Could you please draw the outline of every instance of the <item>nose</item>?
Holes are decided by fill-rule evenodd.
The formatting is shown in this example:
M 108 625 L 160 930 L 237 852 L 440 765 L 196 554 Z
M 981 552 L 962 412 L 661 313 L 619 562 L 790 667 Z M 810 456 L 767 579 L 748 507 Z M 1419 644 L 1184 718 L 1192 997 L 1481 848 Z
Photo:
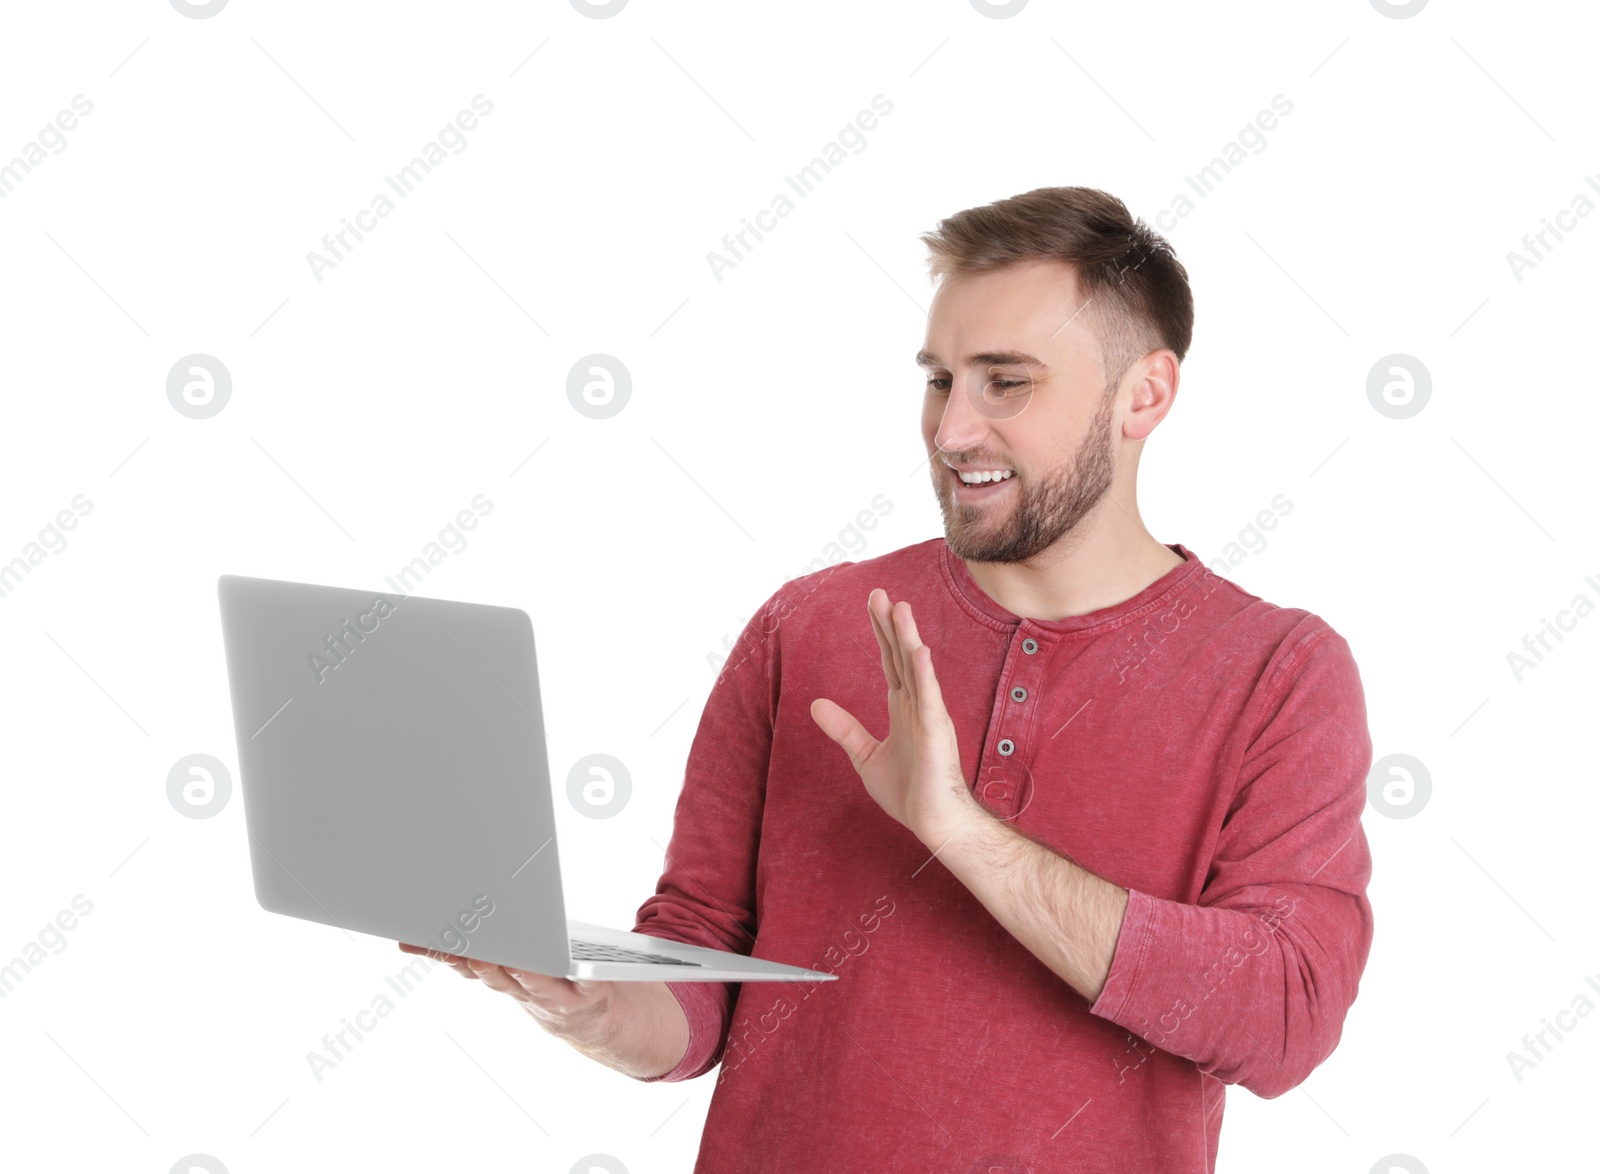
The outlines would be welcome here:
M 952 388 L 948 395 L 934 439 L 940 452 L 956 454 L 980 451 L 986 447 L 982 442 L 990 430 L 991 417 L 983 412 L 974 400 L 971 382 L 973 376 L 969 375 L 960 379 L 952 378 Z

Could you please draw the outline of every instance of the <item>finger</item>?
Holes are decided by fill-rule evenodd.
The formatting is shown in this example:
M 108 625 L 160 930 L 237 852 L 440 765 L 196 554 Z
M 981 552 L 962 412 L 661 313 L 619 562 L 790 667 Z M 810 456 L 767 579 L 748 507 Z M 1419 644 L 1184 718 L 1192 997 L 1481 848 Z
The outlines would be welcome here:
M 569 979 L 513 969 L 506 966 L 505 971 L 509 977 L 523 988 L 526 1000 L 545 1008 L 552 1008 L 566 1012 L 590 1002 L 602 984 L 598 981 Z
M 926 645 L 922 642 L 911 605 L 907 600 L 903 614 L 904 632 L 902 639 L 902 647 L 907 660 L 907 672 L 915 680 L 920 680 L 916 667 L 915 653 Z
M 522 970 L 510 967 L 503 967 L 507 975 L 531 995 L 547 997 L 569 985 L 578 985 L 573 981 L 536 972 Z
M 933 668 L 931 647 L 923 643 L 908 602 L 906 616 L 909 633 L 908 647 L 912 658 L 911 672 L 917 683 L 917 697 L 919 708 L 926 714 L 947 725 L 951 724 L 942 696 L 942 691 Z
M 925 645 L 919 645 L 915 656 L 919 695 L 924 711 L 944 722 L 948 722 L 948 715 L 942 699 L 942 692 L 933 668 L 931 648 Z
M 477 976 L 467 965 L 467 959 L 430 948 L 414 948 L 407 951 L 423 954 L 439 962 L 443 962 L 465 978 L 476 980 Z
M 910 620 L 910 602 L 902 601 L 894 605 L 891 614 L 894 627 L 892 631 L 900 673 L 913 702 L 920 706 L 915 672 L 911 657 L 915 629 Z
M 477 978 L 491 989 L 517 997 L 525 1002 L 529 997 L 524 988 L 507 974 L 500 965 L 472 959 L 466 959 L 467 963 Z
M 903 690 L 908 687 L 905 672 L 905 666 L 900 655 L 899 640 L 896 630 L 894 615 L 894 604 L 890 601 L 887 592 L 882 592 L 881 610 L 875 613 L 878 624 L 883 634 L 886 655 L 897 687 Z
M 402 942 L 398 944 L 400 951 L 411 954 L 428 957 L 436 961 L 450 962 L 453 956 L 432 948 Z
M 859 773 L 879 744 L 852 715 L 830 700 L 818 697 L 811 705 L 812 717 L 828 736 L 845 750 L 853 766 Z
M 902 687 L 897 671 L 889 637 L 886 632 L 884 622 L 880 619 L 876 604 L 876 596 L 881 589 L 876 589 L 869 594 L 868 609 L 875 636 L 879 644 L 883 670 L 889 690 L 894 690 Z
M 527 990 L 500 966 L 496 964 L 478 962 L 469 960 L 475 973 L 490 989 L 513 996 L 523 1002 L 531 1001 L 531 996 Z

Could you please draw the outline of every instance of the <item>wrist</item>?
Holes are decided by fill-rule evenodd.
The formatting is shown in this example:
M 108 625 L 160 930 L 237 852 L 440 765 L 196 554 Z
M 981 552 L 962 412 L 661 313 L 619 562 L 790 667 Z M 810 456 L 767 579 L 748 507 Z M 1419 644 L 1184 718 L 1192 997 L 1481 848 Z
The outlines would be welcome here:
M 691 1041 L 687 1017 L 677 998 L 664 982 L 626 982 L 613 984 L 612 996 L 605 1014 L 596 1023 L 594 1043 L 579 1047 L 614 1069 L 636 1078 L 656 1078 L 673 1070 L 687 1053 Z
M 577 1011 L 555 1011 L 532 1001 L 523 1002 L 523 1008 L 546 1031 L 585 1053 L 593 1053 L 607 1049 L 619 1033 L 616 1024 L 618 1012 L 618 991 L 625 984 L 617 984 L 603 1000 Z
M 976 797 L 963 781 L 945 812 L 916 831 L 917 836 L 930 851 L 936 852 L 953 840 L 995 821 L 996 817 L 980 804 Z

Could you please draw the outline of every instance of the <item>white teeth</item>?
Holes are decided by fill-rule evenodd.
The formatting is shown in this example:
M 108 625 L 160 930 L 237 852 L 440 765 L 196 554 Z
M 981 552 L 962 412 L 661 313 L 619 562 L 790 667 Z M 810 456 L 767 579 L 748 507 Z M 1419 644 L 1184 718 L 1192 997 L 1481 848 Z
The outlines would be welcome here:
M 1007 479 L 1015 474 L 1010 470 L 1002 470 L 1000 471 L 984 471 L 971 473 L 958 471 L 958 475 L 965 484 L 980 484 Z

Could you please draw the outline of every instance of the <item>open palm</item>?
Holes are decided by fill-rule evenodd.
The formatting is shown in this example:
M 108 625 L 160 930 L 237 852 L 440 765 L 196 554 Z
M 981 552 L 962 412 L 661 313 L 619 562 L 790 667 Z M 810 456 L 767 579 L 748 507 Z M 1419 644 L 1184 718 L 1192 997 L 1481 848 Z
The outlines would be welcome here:
M 810 714 L 824 732 L 845 750 L 869 794 L 891 816 L 933 847 L 943 842 L 976 805 L 963 776 L 957 739 L 933 670 L 931 649 L 920 640 L 909 601 L 891 605 L 883 589 L 875 589 L 868 597 L 869 614 L 880 649 L 888 691 L 889 735 L 881 741 L 873 737 L 852 714 L 827 698 L 813 701 Z

